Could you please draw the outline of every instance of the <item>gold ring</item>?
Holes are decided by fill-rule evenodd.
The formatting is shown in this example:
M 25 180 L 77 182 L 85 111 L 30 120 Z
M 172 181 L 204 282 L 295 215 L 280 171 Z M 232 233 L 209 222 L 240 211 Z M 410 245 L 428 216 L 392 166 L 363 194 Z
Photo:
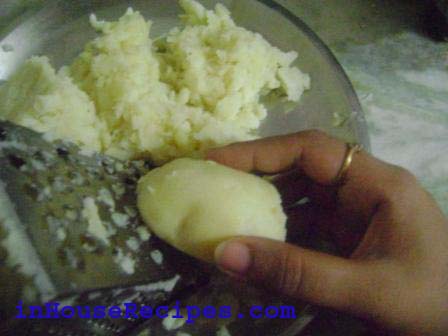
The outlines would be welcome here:
M 352 163 L 354 154 L 362 150 L 362 145 L 358 144 L 348 143 L 346 143 L 346 151 L 343 163 L 337 175 L 334 180 L 334 184 L 341 184 L 343 181 L 348 170 Z

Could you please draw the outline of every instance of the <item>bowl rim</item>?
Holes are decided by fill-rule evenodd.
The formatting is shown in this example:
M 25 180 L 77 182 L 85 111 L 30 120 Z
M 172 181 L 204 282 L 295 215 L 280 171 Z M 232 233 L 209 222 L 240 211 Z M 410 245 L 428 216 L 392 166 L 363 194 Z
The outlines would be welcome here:
M 365 114 L 353 85 L 344 69 L 331 50 L 313 30 L 300 18 L 275 0 L 255 0 L 258 2 L 277 12 L 295 25 L 300 30 L 305 33 L 311 42 L 321 54 L 324 59 L 329 63 L 334 70 L 334 73 L 346 95 L 353 112 L 354 112 L 348 121 L 352 123 L 355 138 L 363 147 L 367 151 L 371 152 L 371 146 Z

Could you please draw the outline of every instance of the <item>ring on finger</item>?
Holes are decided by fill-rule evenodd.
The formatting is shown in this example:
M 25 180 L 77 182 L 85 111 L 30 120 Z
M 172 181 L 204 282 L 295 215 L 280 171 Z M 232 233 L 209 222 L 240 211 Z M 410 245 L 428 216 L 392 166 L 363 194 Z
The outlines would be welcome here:
M 344 160 L 340 169 L 334 180 L 334 184 L 337 185 L 342 184 L 344 181 L 348 171 L 351 165 L 353 160 L 354 154 L 362 150 L 362 145 L 355 143 L 346 143 L 346 150 Z

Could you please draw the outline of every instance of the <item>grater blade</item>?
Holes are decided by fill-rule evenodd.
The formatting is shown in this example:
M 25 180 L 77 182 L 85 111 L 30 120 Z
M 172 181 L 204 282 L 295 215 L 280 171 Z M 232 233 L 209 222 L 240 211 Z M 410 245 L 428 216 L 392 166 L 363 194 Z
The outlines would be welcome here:
M 66 293 L 80 293 L 100 288 L 122 287 L 173 279 L 179 272 L 179 262 L 196 267 L 197 262 L 179 253 L 150 234 L 141 220 L 136 209 L 135 188 L 139 177 L 151 168 L 143 161 L 124 162 L 103 155 L 84 153 L 76 145 L 63 141 L 49 142 L 40 134 L 23 127 L 7 122 L 0 122 L 0 185 L 3 203 L 10 202 L 9 212 L 14 212 L 15 220 L 0 217 L 0 247 L 5 249 L 3 258 L 0 250 L 0 275 L 11 274 L 16 278 L 25 275 L 22 292 L 36 291 L 42 301 Z M 189 284 L 194 277 L 194 272 L 189 271 L 180 276 L 178 287 L 182 287 L 182 283 Z M 20 281 L 15 280 L 15 285 L 19 285 Z M 6 208 L 5 203 L 0 209 Z M 1 283 L 8 282 L 5 278 Z

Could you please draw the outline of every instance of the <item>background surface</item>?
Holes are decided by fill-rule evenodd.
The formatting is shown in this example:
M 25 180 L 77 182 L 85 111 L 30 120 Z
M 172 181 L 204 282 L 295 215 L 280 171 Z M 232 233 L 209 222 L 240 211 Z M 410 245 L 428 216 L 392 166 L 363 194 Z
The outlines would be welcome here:
M 366 115 L 373 153 L 382 159 L 408 168 L 419 178 L 421 182 L 434 196 L 447 216 L 448 214 L 448 44 L 445 39 L 447 28 L 445 19 L 430 1 L 400 0 L 277 0 L 307 23 L 331 49 L 346 71 L 356 90 Z

